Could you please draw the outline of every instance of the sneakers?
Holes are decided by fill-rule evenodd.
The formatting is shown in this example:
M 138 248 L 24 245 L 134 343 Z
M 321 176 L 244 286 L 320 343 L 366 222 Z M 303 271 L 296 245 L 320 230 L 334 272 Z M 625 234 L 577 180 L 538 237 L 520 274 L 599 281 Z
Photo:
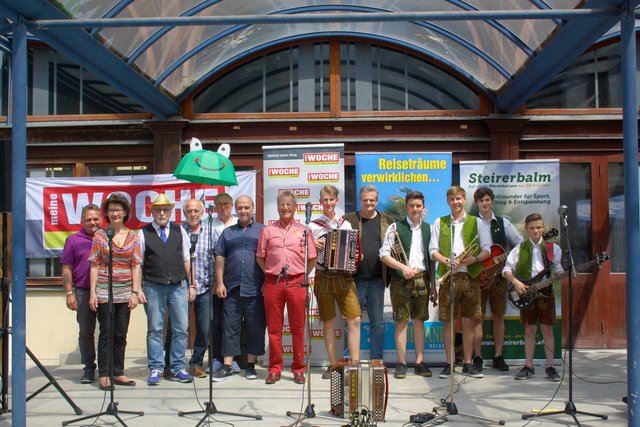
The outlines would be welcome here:
M 472 366 L 477 370 L 475 371 L 482 372 L 483 368 L 483 361 L 482 357 L 478 356 L 475 356 L 472 361 Z
M 212 377 L 212 381 L 217 382 L 225 381 L 226 380 L 233 376 L 234 374 L 232 367 L 228 365 L 223 365 L 223 368 L 217 371 Z
M 398 379 L 402 379 L 406 378 L 407 371 L 408 369 L 406 364 L 402 363 L 398 363 L 395 368 L 394 377 L 394 378 Z
M 424 377 L 429 377 L 433 376 L 431 371 L 424 362 L 420 362 L 420 363 L 415 365 L 415 374 Z
M 234 360 L 232 363 L 232 369 L 233 373 L 240 373 L 241 371 L 241 369 L 236 361 Z
M 245 376 L 247 380 L 253 380 L 258 378 L 257 373 L 255 369 L 255 365 L 253 363 L 249 363 L 245 371 Z
M 465 363 L 462 370 L 462 374 L 473 378 L 483 378 L 483 376 L 482 371 L 477 369 L 474 362 L 473 364 L 470 363 Z
M 547 367 L 546 370 L 546 374 L 545 376 L 547 380 L 554 382 L 560 381 L 560 375 L 559 375 L 557 370 L 553 367 Z
M 331 377 L 331 367 L 329 366 L 323 371 L 322 375 L 322 379 L 330 379 Z
M 213 364 L 212 368 L 214 373 L 221 369 L 222 369 L 223 365 L 219 360 L 215 359 L 213 359 Z M 206 371 L 208 374 L 210 370 L 210 366 L 208 365 L 205 371 Z
M 94 382 L 95 378 L 95 369 L 93 368 L 84 368 L 83 370 L 83 374 L 80 381 L 81 384 L 89 384 Z
M 192 382 L 193 378 L 186 370 L 183 369 L 172 375 L 170 379 L 177 382 L 184 383 L 188 383 Z
M 151 386 L 154 386 L 159 384 L 161 378 L 162 372 L 161 370 L 155 369 L 151 369 L 149 375 L 147 379 L 147 384 Z
M 439 378 L 444 379 L 446 379 L 450 378 L 451 374 L 451 367 L 448 363 L 444 368 L 439 375 Z
M 190 372 L 193 377 L 202 378 L 206 377 L 208 375 L 207 374 L 200 366 L 194 365 L 190 367 Z
M 516 381 L 517 380 L 523 380 L 531 377 L 535 375 L 535 371 L 533 367 L 529 367 L 525 366 L 521 368 L 515 376 Z
M 509 367 L 506 363 L 502 356 L 498 356 L 493 358 L 493 368 L 499 371 L 503 371 L 504 372 L 509 371 Z

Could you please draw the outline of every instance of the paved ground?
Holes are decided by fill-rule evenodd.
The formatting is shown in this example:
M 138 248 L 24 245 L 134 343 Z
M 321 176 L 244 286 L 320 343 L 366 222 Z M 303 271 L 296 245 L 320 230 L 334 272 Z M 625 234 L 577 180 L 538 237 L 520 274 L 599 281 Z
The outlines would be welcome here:
M 517 368 L 513 367 L 506 375 L 485 367 L 483 379 L 473 379 L 456 375 L 457 390 L 455 400 L 458 411 L 494 419 L 500 419 L 513 426 L 577 425 L 570 416 L 564 415 L 533 419 L 529 424 L 521 419 L 522 414 L 541 409 L 563 410 L 568 396 L 568 378 L 566 374 L 560 384 L 545 381 L 542 367 L 537 368 L 537 376 L 526 381 L 516 381 L 512 378 Z M 305 410 L 309 401 L 307 389 L 293 383 L 291 374 L 286 371 L 281 382 L 274 385 L 265 385 L 266 369 L 258 368 L 259 380 L 249 381 L 239 374 L 222 383 L 213 383 L 213 401 L 218 411 L 231 411 L 262 416 L 261 421 L 230 415 L 216 414 L 210 420 L 211 425 L 259 426 L 284 426 L 296 421 L 286 415 L 287 411 Z M 197 379 L 192 385 L 165 381 L 155 388 L 146 386 L 146 360 L 142 354 L 132 354 L 127 360 L 127 374 L 138 382 L 137 387 L 118 387 L 114 394 L 120 411 L 144 411 L 143 417 L 120 413 L 128 426 L 195 426 L 203 415 L 177 416 L 180 411 L 199 410 L 208 400 L 208 379 Z M 577 418 L 583 426 L 623 426 L 627 424 L 626 405 L 619 400 L 626 392 L 626 352 L 617 350 L 605 351 L 574 351 L 573 399 L 578 410 L 609 415 L 608 420 L 604 421 L 581 415 Z M 398 380 L 389 375 L 389 395 L 386 422 L 377 425 L 394 426 L 408 425 L 410 414 L 430 411 L 449 395 L 449 380 L 419 377 L 410 373 L 405 380 Z M 97 384 L 83 385 L 79 383 L 80 371 L 78 366 L 59 365 L 42 361 L 85 415 L 101 412 L 109 400 L 109 394 L 98 389 Z M 27 423 L 28 427 L 55 426 L 77 417 L 69 405 L 53 387 L 50 387 L 27 403 Z M 299 426 L 339 426 L 347 424 L 346 420 L 331 417 L 328 410 L 330 405 L 329 381 L 321 379 L 319 368 L 313 368 L 311 401 L 315 406 L 316 416 L 330 416 L 299 422 Z M 27 390 L 30 394 L 46 383 L 46 379 L 29 360 L 27 366 Z M 481 425 L 480 421 L 460 415 L 449 416 L 445 425 L 454 426 Z M 119 425 L 114 417 L 107 415 L 97 420 L 93 419 L 71 424 L 77 426 L 100 425 Z M 11 414 L 1 414 L 0 425 L 11 425 Z M 441 369 L 436 367 L 432 369 L 436 375 Z

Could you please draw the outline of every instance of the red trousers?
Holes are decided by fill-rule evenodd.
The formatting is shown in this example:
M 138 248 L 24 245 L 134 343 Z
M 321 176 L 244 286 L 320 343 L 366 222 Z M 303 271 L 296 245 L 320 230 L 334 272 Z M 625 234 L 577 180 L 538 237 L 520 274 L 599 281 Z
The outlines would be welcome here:
M 279 374 L 283 369 L 283 359 L 282 336 L 284 320 L 284 309 L 286 303 L 293 348 L 293 359 L 291 369 L 293 373 L 305 372 L 304 356 L 307 288 L 298 286 L 304 281 L 304 275 L 288 276 L 288 284 L 283 280 L 276 284 L 277 276 L 267 274 L 263 291 L 266 321 L 269 339 L 269 374 Z

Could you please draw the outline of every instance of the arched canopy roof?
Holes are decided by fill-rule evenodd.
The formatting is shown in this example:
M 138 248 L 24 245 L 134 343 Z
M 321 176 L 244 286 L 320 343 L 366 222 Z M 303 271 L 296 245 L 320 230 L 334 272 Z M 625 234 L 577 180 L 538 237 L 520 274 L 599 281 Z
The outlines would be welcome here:
M 571 61 L 616 25 L 625 6 L 636 7 L 640 0 L 440 0 L 419 1 L 399 0 L 284 0 L 255 1 L 239 0 L 0 0 L 0 14 L 8 25 L 23 17 L 30 32 L 161 117 L 176 114 L 179 103 L 209 76 L 228 65 L 252 53 L 281 43 L 321 36 L 352 37 L 382 40 L 419 52 L 451 67 L 474 83 L 492 98 L 501 111 L 511 112 Z M 10 31 L 11 26 L 4 24 L 4 32 Z

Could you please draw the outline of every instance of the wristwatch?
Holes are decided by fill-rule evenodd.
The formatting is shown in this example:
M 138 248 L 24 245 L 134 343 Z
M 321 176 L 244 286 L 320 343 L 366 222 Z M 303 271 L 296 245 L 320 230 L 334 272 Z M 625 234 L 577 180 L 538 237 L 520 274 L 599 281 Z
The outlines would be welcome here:
M 141 291 L 133 290 L 130 292 L 136 295 L 139 295 L 139 292 Z

